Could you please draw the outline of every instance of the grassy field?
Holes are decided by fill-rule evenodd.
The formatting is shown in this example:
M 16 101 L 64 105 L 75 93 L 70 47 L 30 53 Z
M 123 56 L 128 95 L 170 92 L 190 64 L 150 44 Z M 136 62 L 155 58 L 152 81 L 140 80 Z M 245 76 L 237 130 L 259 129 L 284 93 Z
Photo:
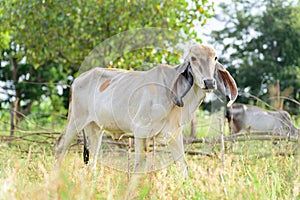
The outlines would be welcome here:
M 214 148 L 216 156 L 212 157 L 202 156 L 187 156 L 189 167 L 189 177 L 186 181 L 182 176 L 178 166 L 174 164 L 161 170 L 147 174 L 133 175 L 129 178 L 127 174 L 99 165 L 94 169 L 83 165 L 81 152 L 75 151 L 70 151 L 59 169 L 55 167 L 55 163 L 52 146 L 19 141 L 21 142 L 13 142 L 10 146 L 5 143 L 0 143 L 0 155 L 1 159 L 0 170 L 0 199 L 101 199 L 229 199 L 300 199 L 300 188 L 299 165 L 297 156 L 291 155 L 293 145 L 285 141 L 274 144 L 270 141 L 265 142 L 259 141 L 252 141 L 226 144 L 226 150 L 224 162 L 222 162 L 220 149 L 219 145 Z M 212 146 L 198 145 L 201 151 L 211 151 Z M 187 144 L 186 149 L 194 148 Z M 285 153 L 287 155 L 278 155 L 278 152 Z M 208 130 L 208 127 L 199 129 Z

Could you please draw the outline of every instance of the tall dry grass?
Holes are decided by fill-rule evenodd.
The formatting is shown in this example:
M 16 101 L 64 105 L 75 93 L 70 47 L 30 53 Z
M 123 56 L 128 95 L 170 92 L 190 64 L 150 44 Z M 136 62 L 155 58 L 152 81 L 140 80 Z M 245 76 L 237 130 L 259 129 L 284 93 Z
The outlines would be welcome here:
M 46 199 L 79 199 L 192 199 L 300 199 L 300 172 L 298 155 L 292 153 L 298 153 L 295 148 L 295 144 L 285 141 L 274 143 L 270 141 L 248 141 L 244 142 L 226 143 L 226 150 L 224 162 L 222 163 L 220 146 L 197 144 L 193 146 L 185 145 L 185 149 L 195 149 L 217 155 L 213 157 L 201 156 L 187 156 L 189 168 L 189 177 L 186 181 L 182 176 L 179 166 L 173 164 L 161 170 L 147 174 L 133 175 L 128 178 L 127 174 L 98 164 L 95 169 L 83 164 L 81 152 L 73 151 L 68 153 L 59 169 L 55 167 L 55 161 L 53 153 L 55 147 L 26 142 L 14 142 L 9 145 L 0 142 L 0 199 L 33 200 Z M 219 127 L 214 125 L 211 119 L 201 120 L 201 124 L 197 128 L 197 137 L 206 137 L 219 136 Z
M 59 170 L 53 164 L 55 163 L 53 153 L 48 149 L 37 145 L 31 146 L 25 151 L 15 147 L 1 146 L 0 151 L 1 162 L 0 171 L 0 199 L 94 199 L 216 199 L 293 199 L 300 198 L 299 193 L 300 182 L 296 156 L 276 156 L 274 151 L 271 156 L 258 158 L 253 149 L 249 149 L 248 146 L 252 148 L 253 142 L 249 142 L 249 144 L 234 144 L 236 149 L 239 149 L 239 154 L 229 152 L 225 154 L 224 169 L 221 161 L 218 157 L 190 156 L 187 157 L 189 168 L 189 178 L 185 180 L 175 164 L 159 171 L 147 174 L 133 175 L 129 178 L 126 173 L 121 172 L 99 165 L 94 169 L 83 165 L 81 154 L 74 152 L 69 152 Z M 272 150 L 274 144 L 264 144 L 269 145 Z

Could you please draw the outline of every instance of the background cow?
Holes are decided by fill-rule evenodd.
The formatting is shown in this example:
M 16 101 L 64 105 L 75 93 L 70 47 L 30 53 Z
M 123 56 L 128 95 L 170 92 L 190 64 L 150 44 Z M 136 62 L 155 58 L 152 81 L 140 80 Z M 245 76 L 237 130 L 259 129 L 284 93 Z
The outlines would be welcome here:
M 259 132 L 264 133 L 283 134 L 291 136 L 296 136 L 299 134 L 299 130 L 294 126 L 292 122 L 289 114 L 285 111 L 272 111 L 264 110 L 259 107 L 241 104 L 233 104 L 232 107 L 227 109 L 226 113 L 226 117 L 228 121 L 231 130 L 231 134 L 235 133 L 248 132 Z

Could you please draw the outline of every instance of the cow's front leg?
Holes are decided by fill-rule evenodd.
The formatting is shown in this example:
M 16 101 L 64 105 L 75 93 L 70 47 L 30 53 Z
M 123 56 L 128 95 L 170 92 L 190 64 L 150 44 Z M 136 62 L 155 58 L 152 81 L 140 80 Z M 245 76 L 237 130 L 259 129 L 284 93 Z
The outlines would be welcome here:
M 188 170 L 188 166 L 185 157 L 185 153 L 184 149 L 182 132 L 182 128 L 180 127 L 174 132 L 168 146 L 171 152 L 173 158 L 175 162 L 179 164 L 182 169 L 182 174 L 183 172 L 184 177 L 187 177 Z

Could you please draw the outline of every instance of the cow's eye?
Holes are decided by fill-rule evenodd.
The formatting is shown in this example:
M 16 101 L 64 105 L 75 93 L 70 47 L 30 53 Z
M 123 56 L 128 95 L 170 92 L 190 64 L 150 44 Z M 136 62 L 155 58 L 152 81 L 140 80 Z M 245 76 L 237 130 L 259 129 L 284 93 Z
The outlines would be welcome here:
M 215 57 L 215 61 L 219 58 Z
M 196 59 L 193 55 L 191 58 L 192 61 L 196 61 Z

